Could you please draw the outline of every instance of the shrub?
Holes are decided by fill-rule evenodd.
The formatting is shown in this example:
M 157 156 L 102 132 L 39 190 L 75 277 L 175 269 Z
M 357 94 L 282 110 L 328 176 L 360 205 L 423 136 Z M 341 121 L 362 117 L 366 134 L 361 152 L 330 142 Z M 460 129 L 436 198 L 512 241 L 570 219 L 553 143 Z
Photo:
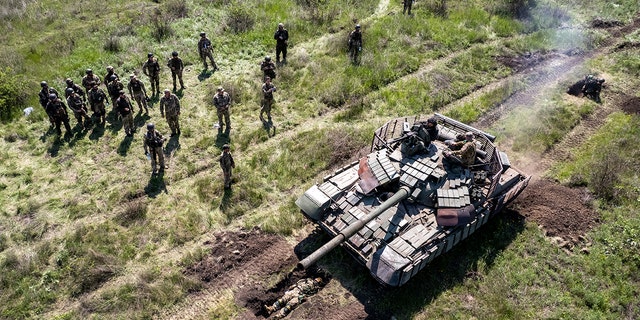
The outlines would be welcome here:
M 186 18 L 188 15 L 188 7 L 185 0 L 170 0 L 164 3 L 163 10 L 165 14 L 170 19 L 175 19 Z
M 28 98 L 26 81 L 20 76 L 14 74 L 10 68 L 0 69 L 0 121 L 6 123 L 18 116 L 27 105 Z
M 248 7 L 244 6 L 234 6 L 229 10 L 229 14 L 227 18 L 227 24 L 231 30 L 235 33 L 240 33 L 245 32 L 252 29 L 255 23 L 254 14 L 250 11 Z
M 122 47 L 120 40 L 120 38 L 116 36 L 110 36 L 105 43 L 104 47 L 104 50 L 109 52 L 116 53 L 121 51 Z

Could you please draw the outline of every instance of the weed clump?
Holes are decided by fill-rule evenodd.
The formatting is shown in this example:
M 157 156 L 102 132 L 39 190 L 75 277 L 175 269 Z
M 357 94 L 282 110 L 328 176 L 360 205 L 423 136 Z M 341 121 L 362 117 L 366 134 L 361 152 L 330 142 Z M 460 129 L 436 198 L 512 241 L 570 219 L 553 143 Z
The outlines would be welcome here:
M 254 15 L 248 7 L 244 6 L 236 6 L 229 9 L 229 14 L 227 20 L 227 24 L 231 30 L 235 33 L 242 33 L 248 31 L 252 29 L 255 23 Z
M 125 205 L 124 210 L 117 215 L 116 218 L 117 223 L 123 226 L 128 226 L 139 220 L 141 220 L 145 218 L 148 208 L 147 204 L 140 200 L 129 202 Z
M 26 107 L 29 95 L 28 94 L 28 87 L 25 81 L 19 76 L 13 73 L 11 69 L 7 67 L 8 68 L 0 69 L 0 121 L 4 123 L 9 122 L 20 114 L 22 109 Z
M 106 41 L 103 47 L 105 51 L 115 53 L 120 52 L 122 49 L 120 38 L 115 36 L 110 36 Z

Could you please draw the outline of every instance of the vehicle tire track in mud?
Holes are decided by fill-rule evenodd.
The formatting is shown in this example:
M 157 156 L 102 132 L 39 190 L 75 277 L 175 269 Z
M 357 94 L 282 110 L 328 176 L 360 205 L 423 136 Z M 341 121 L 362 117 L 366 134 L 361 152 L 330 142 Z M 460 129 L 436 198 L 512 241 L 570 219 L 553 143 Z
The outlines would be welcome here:
M 156 317 L 158 319 L 195 319 L 206 318 L 208 311 L 225 297 L 225 292 L 230 291 L 234 294 L 242 287 L 255 285 L 262 286 L 262 281 L 285 270 L 292 269 L 297 262 L 293 249 L 283 237 L 263 232 L 257 228 L 249 231 L 243 230 L 236 232 L 227 231 L 214 235 L 212 240 L 204 242 L 210 249 L 208 254 L 201 260 L 185 269 L 185 274 L 195 278 L 204 284 L 202 290 L 189 295 L 180 302 Z

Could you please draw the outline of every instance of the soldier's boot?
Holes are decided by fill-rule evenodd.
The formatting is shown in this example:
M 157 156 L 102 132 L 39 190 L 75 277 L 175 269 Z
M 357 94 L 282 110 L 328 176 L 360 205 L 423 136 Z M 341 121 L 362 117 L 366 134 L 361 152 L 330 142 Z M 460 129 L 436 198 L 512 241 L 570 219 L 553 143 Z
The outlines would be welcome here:
M 215 62 L 214 60 L 213 62 L 213 71 L 215 71 L 219 70 L 219 69 L 216 63 Z
M 180 88 L 181 90 L 185 89 L 185 87 L 184 83 L 182 79 L 180 79 Z

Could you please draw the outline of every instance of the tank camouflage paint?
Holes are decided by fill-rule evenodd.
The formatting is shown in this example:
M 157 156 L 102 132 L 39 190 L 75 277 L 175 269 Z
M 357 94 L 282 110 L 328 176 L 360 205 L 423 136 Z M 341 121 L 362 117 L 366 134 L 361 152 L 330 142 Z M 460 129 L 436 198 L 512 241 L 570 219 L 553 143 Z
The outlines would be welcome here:
M 317 224 L 334 238 L 299 263 L 300 267 L 307 268 L 341 243 L 348 252 L 369 269 L 372 276 L 382 284 L 395 287 L 403 285 L 436 257 L 448 251 L 477 230 L 518 196 L 527 185 L 531 177 L 510 166 L 507 155 L 495 148 L 493 136 L 440 114 L 435 114 L 439 130 L 437 140 L 431 141 L 420 129 L 426 127 L 428 117 L 407 117 L 391 120 L 375 131 L 369 155 L 338 170 L 307 190 L 296 202 L 305 216 Z M 476 164 L 466 167 L 443 161 L 443 152 L 448 149 L 445 142 L 469 131 L 474 133 L 476 144 Z M 424 142 L 424 148 L 413 149 L 416 137 Z

